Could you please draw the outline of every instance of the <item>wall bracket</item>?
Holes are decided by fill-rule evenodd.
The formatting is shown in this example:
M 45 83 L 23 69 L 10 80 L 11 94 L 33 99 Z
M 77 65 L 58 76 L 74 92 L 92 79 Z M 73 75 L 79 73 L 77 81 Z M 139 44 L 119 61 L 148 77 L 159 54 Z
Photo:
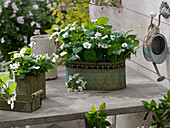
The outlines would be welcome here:
M 167 19 L 169 16 L 170 18 L 170 8 L 167 2 L 163 1 L 162 2 L 160 8 L 160 13 L 161 13 L 163 17 Z

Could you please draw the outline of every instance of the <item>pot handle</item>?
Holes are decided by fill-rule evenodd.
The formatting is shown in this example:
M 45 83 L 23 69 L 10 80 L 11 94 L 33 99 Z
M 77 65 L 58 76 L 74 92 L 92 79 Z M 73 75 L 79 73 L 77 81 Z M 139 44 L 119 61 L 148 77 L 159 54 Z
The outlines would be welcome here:
M 32 96 L 34 98 L 39 96 L 43 94 L 44 91 L 42 89 L 38 91 L 33 93 Z

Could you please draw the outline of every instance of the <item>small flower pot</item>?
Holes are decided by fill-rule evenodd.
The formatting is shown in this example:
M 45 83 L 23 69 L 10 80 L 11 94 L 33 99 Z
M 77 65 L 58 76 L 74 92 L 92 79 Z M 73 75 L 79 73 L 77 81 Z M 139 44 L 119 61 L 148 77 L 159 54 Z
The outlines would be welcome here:
M 41 55 L 48 54 L 50 56 L 54 53 L 56 53 L 56 47 L 54 41 L 54 39 L 50 39 L 52 40 L 48 39 L 50 38 L 50 35 L 35 35 L 37 36 L 32 36 L 30 40 L 35 42 L 36 44 L 33 49 L 33 54 L 43 54 Z M 51 79 L 56 79 L 58 76 L 57 70 L 57 66 L 54 67 L 56 68 L 49 71 L 51 72 L 46 73 L 46 80 Z
M 15 80 L 17 83 L 16 94 L 19 95 L 23 95 L 28 96 L 33 95 L 31 94 L 37 91 L 42 89 L 43 91 L 42 98 L 43 100 L 46 96 L 46 92 L 45 79 L 45 72 L 44 72 L 39 76 L 31 75 L 27 75 L 24 79 L 20 79 L 16 76 L 15 75 Z
M 125 61 L 114 64 L 115 63 L 107 63 L 103 62 L 101 63 L 83 62 L 77 62 L 67 63 L 66 66 L 66 81 L 68 81 L 70 75 L 74 75 L 75 73 L 79 73 L 81 77 L 84 77 L 84 80 L 87 81 L 86 89 L 93 90 L 117 90 L 121 89 L 126 88 L 126 84 L 125 69 Z

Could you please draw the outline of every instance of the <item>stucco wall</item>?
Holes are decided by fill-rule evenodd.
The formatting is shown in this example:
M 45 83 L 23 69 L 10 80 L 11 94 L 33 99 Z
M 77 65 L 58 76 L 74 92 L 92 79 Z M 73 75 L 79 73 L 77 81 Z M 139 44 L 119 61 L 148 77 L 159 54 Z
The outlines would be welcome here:
M 144 38 L 146 34 L 146 30 L 148 26 L 150 23 L 150 18 L 149 14 L 153 11 L 157 13 L 157 15 L 154 20 L 154 22 L 157 26 L 158 19 L 159 9 L 162 0 L 123 0 L 123 7 L 122 9 L 118 9 L 113 7 L 105 6 L 100 6 L 90 5 L 90 15 L 91 19 L 95 19 L 102 16 L 110 18 L 109 23 L 109 24 L 114 26 L 112 27 L 122 32 L 125 32 L 129 30 L 133 30 L 133 33 L 137 33 L 140 41 L 140 46 L 137 50 L 137 57 L 133 56 L 132 57 L 131 61 L 127 61 L 127 66 L 135 70 L 141 74 L 146 76 L 156 82 L 157 78 L 157 75 L 153 66 L 150 62 L 146 61 L 144 57 L 143 56 L 142 45 L 142 41 Z M 163 75 L 167 78 L 163 82 L 159 83 L 158 84 L 162 85 L 169 89 L 170 89 L 170 81 L 169 83 L 170 77 L 170 18 L 165 20 L 162 16 L 161 21 L 160 30 L 162 34 L 166 37 L 168 44 L 169 49 L 169 53 L 166 61 L 158 66 L 158 67 L 160 71 L 161 75 Z M 170 5 L 170 0 L 167 0 L 168 4 Z

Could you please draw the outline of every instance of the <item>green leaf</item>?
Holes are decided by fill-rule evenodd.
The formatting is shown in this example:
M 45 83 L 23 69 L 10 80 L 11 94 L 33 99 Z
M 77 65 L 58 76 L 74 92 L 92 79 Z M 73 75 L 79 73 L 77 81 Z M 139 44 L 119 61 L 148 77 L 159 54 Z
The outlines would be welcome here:
M 99 108 L 99 111 L 105 110 L 106 108 L 106 103 L 102 103 Z
M 84 48 L 80 47 L 73 47 L 73 51 L 74 53 L 78 53 Z
M 141 102 L 145 105 L 143 106 L 147 106 L 149 103 L 146 101 L 142 100 Z
M 8 79 L 9 78 L 9 74 L 0 74 L 0 84 L 1 82 L 3 86 L 4 82 L 5 84 Z
M 25 55 L 26 54 L 30 55 L 32 53 L 32 49 L 28 47 L 23 47 L 22 49 L 26 48 L 24 49 L 26 49 Z
M 87 62 L 95 62 L 97 60 L 96 53 L 95 54 L 94 50 L 86 50 L 84 53 L 84 57 Z
M 97 61 L 100 61 L 102 59 L 103 55 L 103 53 L 101 49 L 99 49 L 95 50 L 95 52 L 97 57 Z
M 111 126 L 110 122 L 106 121 L 104 122 L 106 126 Z
M 109 19 L 110 18 L 105 17 L 101 17 L 97 19 L 97 23 L 95 24 L 100 25 L 104 25 L 108 23 Z
M 150 104 L 151 105 L 155 107 L 156 107 L 157 104 L 153 99 Z
M 154 114 L 153 113 L 152 118 L 155 122 L 156 120 L 156 118 Z
M 95 28 L 95 24 L 89 20 L 87 20 L 84 25 L 85 30 L 86 29 L 90 29 Z
M 83 33 L 87 36 L 93 36 L 95 32 L 90 30 L 87 30 Z
M 77 59 L 76 55 L 70 55 L 72 56 L 68 59 L 71 61 L 73 61 L 77 60 Z
M 24 79 L 26 75 L 27 74 L 21 74 L 17 77 L 20 79 Z
M 126 36 L 128 33 L 133 31 L 134 30 L 131 30 L 127 31 L 124 35 Z
M 9 92 L 10 96 L 16 89 L 17 85 L 17 83 L 13 81 L 9 81 L 8 84 L 9 88 Z
M 93 103 L 91 110 L 92 108 L 92 111 L 93 113 L 97 111 L 96 107 Z
M 9 71 L 9 78 L 12 79 L 13 79 L 13 72 Z
M 167 94 L 169 101 L 170 99 L 170 91 L 168 91 Z
M 133 40 L 138 36 L 136 35 L 128 35 L 126 38 Z

